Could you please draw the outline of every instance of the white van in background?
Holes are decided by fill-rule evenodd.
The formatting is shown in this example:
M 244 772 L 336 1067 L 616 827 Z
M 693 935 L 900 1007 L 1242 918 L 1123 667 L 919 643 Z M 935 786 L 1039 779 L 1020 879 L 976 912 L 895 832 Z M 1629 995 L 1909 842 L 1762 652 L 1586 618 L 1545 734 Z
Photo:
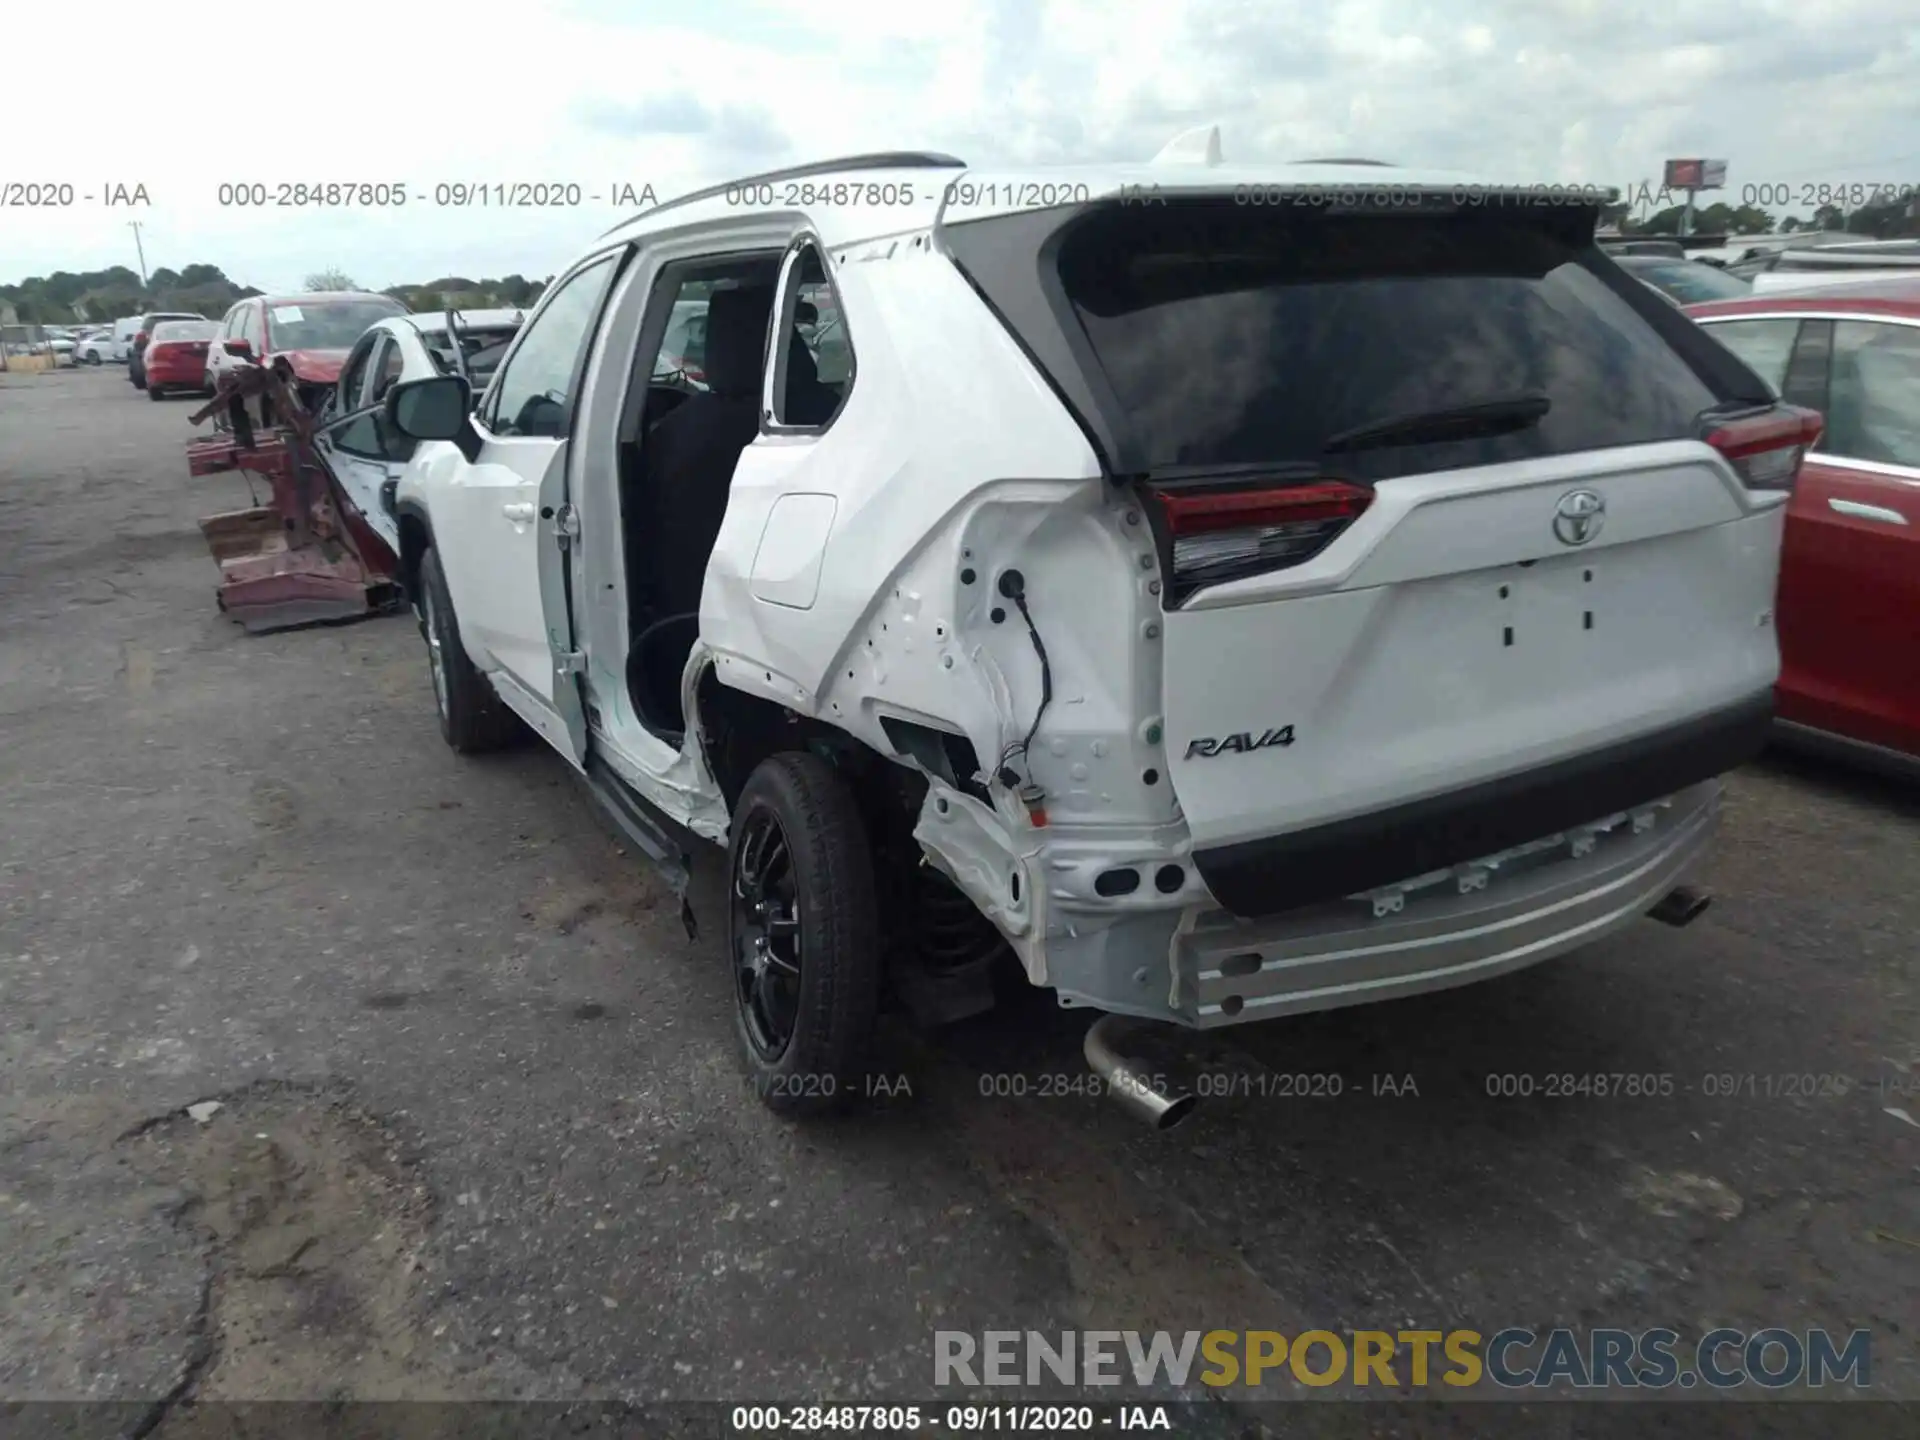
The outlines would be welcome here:
M 116 320 L 113 324 L 111 335 L 111 347 L 106 358 L 119 363 L 126 363 L 130 358 L 132 343 L 140 328 L 142 316 L 135 315 Z

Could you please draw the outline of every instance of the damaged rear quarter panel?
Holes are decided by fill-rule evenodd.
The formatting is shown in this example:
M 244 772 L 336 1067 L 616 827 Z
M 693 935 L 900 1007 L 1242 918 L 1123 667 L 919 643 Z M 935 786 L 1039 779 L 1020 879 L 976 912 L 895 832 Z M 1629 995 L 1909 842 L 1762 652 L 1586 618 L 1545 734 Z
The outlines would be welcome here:
M 1087 438 L 952 265 L 930 249 L 892 240 L 852 251 L 832 266 L 856 359 L 856 380 L 840 417 L 820 436 L 764 436 L 741 456 L 704 594 L 700 628 L 721 681 L 842 728 L 884 755 L 896 754 L 879 721 L 891 715 L 967 737 L 986 772 L 1027 733 L 1041 704 L 1041 664 L 1019 610 L 998 588 L 1003 573 L 1017 567 L 1050 664 L 1054 692 L 1027 762 L 1054 824 L 1164 825 L 1178 817 L 1161 748 L 1158 573 L 1149 526 L 1104 477 Z M 995 810 L 936 785 L 917 833 L 935 859 L 1013 939 L 1032 924 L 1036 901 L 1027 882 L 1017 903 L 1007 893 L 1011 868 L 1040 845 L 1023 807 L 997 788 Z M 755 565 L 781 496 L 833 496 L 818 593 L 807 609 L 755 597 Z

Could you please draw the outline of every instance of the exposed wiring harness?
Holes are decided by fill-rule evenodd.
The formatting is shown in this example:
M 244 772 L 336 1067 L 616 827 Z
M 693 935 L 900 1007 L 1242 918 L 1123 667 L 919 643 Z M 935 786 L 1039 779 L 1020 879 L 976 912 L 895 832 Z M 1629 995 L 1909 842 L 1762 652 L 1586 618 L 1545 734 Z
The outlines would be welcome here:
M 1041 667 L 1041 698 L 1025 736 L 1010 743 L 1002 752 L 995 766 L 997 778 L 1010 789 L 1018 790 L 1030 803 L 1043 794 L 1033 780 L 1029 755 L 1030 747 L 1053 695 L 1050 661 L 1028 606 L 1022 572 L 1008 569 L 999 579 L 999 592 L 1014 603 L 1024 622 Z M 1020 757 L 1026 772 L 1023 785 L 1021 774 L 1011 767 L 1015 756 Z

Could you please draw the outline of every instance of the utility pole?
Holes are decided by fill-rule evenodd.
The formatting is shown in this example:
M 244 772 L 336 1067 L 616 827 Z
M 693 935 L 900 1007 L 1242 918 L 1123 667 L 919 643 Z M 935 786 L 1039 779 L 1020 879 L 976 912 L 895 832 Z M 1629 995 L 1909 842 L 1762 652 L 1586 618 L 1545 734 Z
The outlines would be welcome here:
M 144 250 L 140 235 L 142 222 L 130 220 L 129 225 L 134 232 L 140 268 L 141 282 L 143 289 L 147 286 L 147 272 L 144 257 Z

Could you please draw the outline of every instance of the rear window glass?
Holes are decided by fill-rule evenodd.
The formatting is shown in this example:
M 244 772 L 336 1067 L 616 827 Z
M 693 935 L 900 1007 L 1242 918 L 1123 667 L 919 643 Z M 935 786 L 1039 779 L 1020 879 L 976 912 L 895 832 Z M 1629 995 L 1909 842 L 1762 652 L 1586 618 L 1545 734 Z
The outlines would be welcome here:
M 209 339 L 221 329 L 217 323 L 201 321 L 169 321 L 158 324 L 151 333 L 151 340 L 155 343 L 192 341 Z
M 1745 297 L 1752 289 L 1750 281 L 1703 263 L 1689 260 L 1663 260 L 1629 256 L 1621 259 L 1619 263 L 1632 274 L 1686 304 Z
M 1095 360 L 1115 394 L 1134 453 L 1151 469 L 1318 461 L 1332 436 L 1387 420 L 1526 396 L 1544 397 L 1551 406 L 1535 424 L 1503 433 L 1349 449 L 1327 468 L 1364 480 L 1684 437 L 1717 398 L 1697 373 L 1597 272 L 1606 262 L 1591 242 L 1517 209 L 1441 214 L 1353 214 L 1198 204 L 1100 210 L 1067 232 L 1057 253 L 1057 275 Z

